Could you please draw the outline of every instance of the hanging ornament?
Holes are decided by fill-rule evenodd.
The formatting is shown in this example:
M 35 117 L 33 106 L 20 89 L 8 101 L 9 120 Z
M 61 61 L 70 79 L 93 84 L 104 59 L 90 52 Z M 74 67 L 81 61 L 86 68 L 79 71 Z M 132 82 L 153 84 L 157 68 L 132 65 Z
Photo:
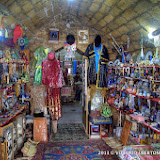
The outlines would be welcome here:
M 20 46 L 21 50 L 24 50 L 25 46 L 25 39 L 21 37 L 21 38 L 18 39 L 18 43 Z
M 22 28 L 18 25 L 17 24 L 14 30 L 14 33 L 13 42 L 16 43 L 18 38 L 22 37 L 23 33 L 23 32 Z
M 28 45 L 29 41 L 29 38 L 25 36 L 23 37 L 25 41 L 25 45 Z
M 21 38 L 18 39 L 18 43 L 20 46 L 24 46 L 25 44 L 25 39 L 21 37 Z

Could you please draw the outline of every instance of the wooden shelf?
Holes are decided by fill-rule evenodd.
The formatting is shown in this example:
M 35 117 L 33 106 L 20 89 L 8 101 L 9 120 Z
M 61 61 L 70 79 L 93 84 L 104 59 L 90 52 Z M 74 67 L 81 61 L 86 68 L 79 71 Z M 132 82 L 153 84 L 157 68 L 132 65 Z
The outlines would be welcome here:
M 1 62 L 0 60 L 0 63 L 7 64 L 15 64 L 28 65 L 30 63 L 22 62 Z
M 130 68 L 151 68 L 155 67 L 156 68 L 160 68 L 160 66 L 126 66 L 120 67 L 116 66 L 118 67 L 108 67 L 108 69 L 117 69 Z
M 17 113 L 12 116 L 8 118 L 5 118 L 3 119 L 7 119 L 2 122 L 0 122 L 0 127 L 2 127 L 8 123 L 18 115 L 24 111 L 27 107 L 28 106 L 23 106 L 25 107 L 20 108 Z
M 110 87 L 112 88 L 108 88 L 109 90 L 114 89 L 120 92 L 124 92 L 124 93 L 133 95 L 137 97 L 143 98 L 144 99 L 151 100 L 156 102 L 160 102 L 160 98 L 150 98 L 138 95 L 134 94 L 136 93 L 131 93 L 123 90 L 119 90 L 115 87 Z
M 158 130 L 151 126 L 145 122 L 138 121 L 132 116 L 131 115 L 131 114 L 126 113 L 113 105 L 114 104 L 109 104 L 110 106 L 114 108 L 118 111 L 119 111 L 124 114 L 128 116 L 139 123 L 144 125 L 152 130 L 157 133 L 160 134 L 160 130 Z

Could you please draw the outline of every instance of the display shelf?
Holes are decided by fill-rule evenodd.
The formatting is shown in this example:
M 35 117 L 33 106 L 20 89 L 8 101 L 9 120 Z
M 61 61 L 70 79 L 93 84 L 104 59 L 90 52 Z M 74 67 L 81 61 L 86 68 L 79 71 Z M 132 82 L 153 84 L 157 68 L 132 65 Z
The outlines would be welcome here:
M 120 76 L 123 78 L 134 80 L 139 80 L 147 82 L 151 82 L 160 83 L 160 80 L 153 80 L 140 78 L 129 77 L 125 76 Z
M 117 88 L 117 91 L 119 91 L 129 94 L 133 95 L 137 97 L 143 98 L 144 99 L 151 100 L 156 102 L 160 102 L 160 98 L 150 98 L 138 95 L 137 94 L 128 92 L 123 90 L 118 90 Z
M 120 92 L 124 92 L 124 93 L 133 95 L 137 97 L 139 97 L 145 99 L 154 101 L 159 103 L 160 102 L 160 98 L 150 98 L 138 95 L 134 93 L 132 93 L 122 90 L 118 89 L 115 87 L 110 87 L 112 88 L 107 88 L 111 90 L 112 89 L 114 89 Z
M 6 62 L 0 61 L 0 63 L 5 64 L 15 64 L 28 65 L 30 63 L 22 62 Z
M 24 101 L 31 101 L 31 98 L 24 98 Z M 22 100 L 22 98 L 19 98 L 19 100 Z
M 13 115 L 9 117 L 1 119 L 0 123 L 0 127 L 2 127 L 8 123 L 18 115 L 24 111 L 27 107 L 28 106 L 22 106 L 22 107 L 16 110 L 15 108 L 16 113 Z
M 124 114 L 128 116 L 137 122 L 149 128 L 155 132 L 159 134 L 160 134 L 160 130 L 158 130 L 151 126 L 145 122 L 141 121 L 137 121 L 137 119 L 136 119 L 132 116 L 131 115 L 133 114 L 129 114 L 121 110 L 112 104 L 109 103 L 110 106 L 114 108 L 118 111 L 119 111 Z
M 155 67 L 156 68 L 160 68 L 160 66 L 156 66 L 152 65 L 154 66 L 129 66 L 117 67 L 119 66 L 115 67 L 108 67 L 108 69 L 117 69 L 130 68 L 151 68 Z

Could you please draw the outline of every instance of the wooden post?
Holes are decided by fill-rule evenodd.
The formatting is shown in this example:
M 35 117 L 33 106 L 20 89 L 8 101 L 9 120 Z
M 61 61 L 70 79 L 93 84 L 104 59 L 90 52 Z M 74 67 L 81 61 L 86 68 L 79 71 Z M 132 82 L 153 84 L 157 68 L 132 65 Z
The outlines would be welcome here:
M 89 96 L 87 92 L 87 59 L 85 59 L 85 93 L 86 97 L 85 95 L 86 99 L 86 134 L 88 134 L 88 96 Z

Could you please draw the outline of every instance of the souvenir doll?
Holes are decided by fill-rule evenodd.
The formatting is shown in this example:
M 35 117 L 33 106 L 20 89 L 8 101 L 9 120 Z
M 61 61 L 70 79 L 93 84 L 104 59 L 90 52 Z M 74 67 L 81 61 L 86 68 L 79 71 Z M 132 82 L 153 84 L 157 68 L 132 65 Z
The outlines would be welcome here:
M 138 78 L 138 70 L 136 68 L 134 72 L 135 78 Z
M 129 81 L 129 84 L 127 89 L 126 89 L 130 94 L 133 90 L 133 87 L 134 81 Z
M 137 85 L 135 84 L 133 85 L 133 89 L 132 93 L 136 94 L 137 90 Z

